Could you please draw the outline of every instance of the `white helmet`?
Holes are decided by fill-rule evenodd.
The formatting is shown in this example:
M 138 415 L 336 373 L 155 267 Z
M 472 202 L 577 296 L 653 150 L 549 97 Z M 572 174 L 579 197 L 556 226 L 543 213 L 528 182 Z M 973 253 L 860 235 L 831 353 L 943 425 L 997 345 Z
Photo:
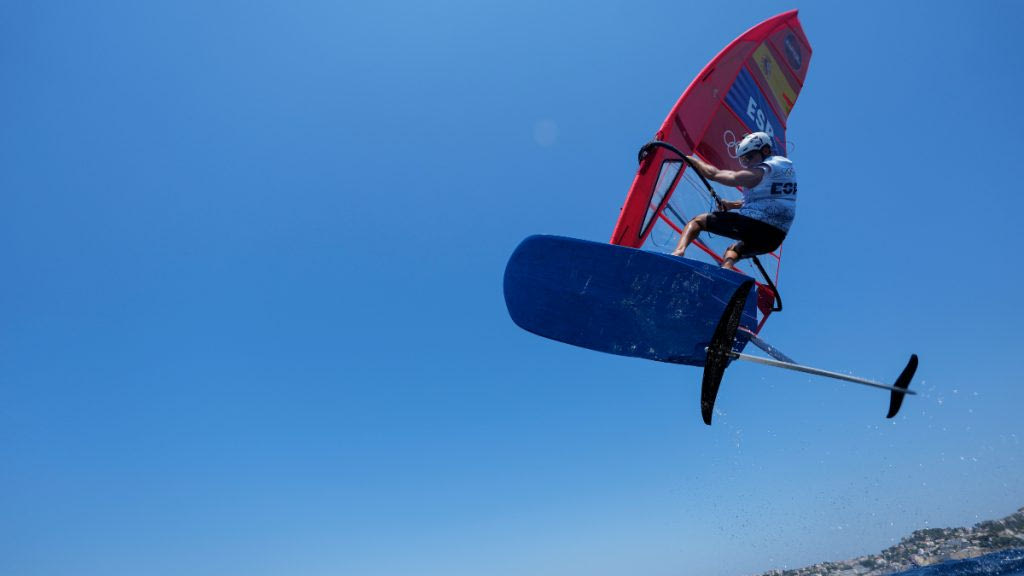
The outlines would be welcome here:
M 771 147 L 772 144 L 770 136 L 764 132 L 756 132 L 745 135 L 737 146 L 736 151 L 736 156 L 740 157 L 753 151 L 759 151 L 765 146 Z

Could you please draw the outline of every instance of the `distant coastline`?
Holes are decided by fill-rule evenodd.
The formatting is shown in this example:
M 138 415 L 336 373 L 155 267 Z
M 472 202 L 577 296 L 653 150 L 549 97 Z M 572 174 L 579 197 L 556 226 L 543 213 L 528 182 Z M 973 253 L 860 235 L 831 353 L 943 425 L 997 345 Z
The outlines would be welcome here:
M 772 570 L 764 573 L 760 576 L 885 576 L 922 566 L 932 565 L 946 561 L 972 558 L 1004 550 L 1024 547 L 1024 507 L 1003 519 L 980 522 L 969 528 L 936 528 L 917 530 L 897 544 L 876 555 L 871 555 L 840 562 L 827 562 L 792 570 Z

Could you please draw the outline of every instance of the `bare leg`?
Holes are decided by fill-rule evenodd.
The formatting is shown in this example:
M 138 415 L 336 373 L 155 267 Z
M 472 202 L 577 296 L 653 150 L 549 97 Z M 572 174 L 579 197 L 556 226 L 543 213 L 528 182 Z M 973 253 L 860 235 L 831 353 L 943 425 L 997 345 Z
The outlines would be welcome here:
M 738 253 L 734 248 L 734 245 L 728 248 L 725 253 L 724 260 L 721 266 L 722 268 L 730 270 L 735 270 L 735 262 L 739 260 L 740 257 Z
M 677 247 L 672 254 L 675 256 L 683 256 L 687 248 L 705 227 L 705 223 L 707 214 L 701 214 L 690 221 L 684 229 Z

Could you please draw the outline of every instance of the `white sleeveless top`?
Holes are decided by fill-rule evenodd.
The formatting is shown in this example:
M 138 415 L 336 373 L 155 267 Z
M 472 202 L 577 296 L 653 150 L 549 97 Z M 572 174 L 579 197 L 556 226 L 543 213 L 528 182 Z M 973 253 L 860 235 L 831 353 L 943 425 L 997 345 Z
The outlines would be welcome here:
M 796 208 L 797 184 L 795 170 L 791 161 L 783 156 L 772 156 L 756 166 L 764 170 L 765 174 L 759 184 L 743 192 L 744 203 L 737 213 L 766 223 L 787 232 L 795 216 Z

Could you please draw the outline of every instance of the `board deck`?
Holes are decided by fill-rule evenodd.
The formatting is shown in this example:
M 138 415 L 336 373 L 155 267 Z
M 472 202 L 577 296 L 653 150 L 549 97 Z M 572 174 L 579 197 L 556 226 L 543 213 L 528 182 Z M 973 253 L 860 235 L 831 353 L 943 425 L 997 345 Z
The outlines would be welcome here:
M 671 363 L 704 366 L 707 346 L 730 298 L 748 277 L 702 262 L 621 246 L 557 236 L 529 236 L 514 251 L 505 269 L 504 294 L 510 316 L 521 328 L 547 338 L 598 351 Z M 752 292 L 744 307 L 740 325 L 750 330 L 756 329 L 756 297 Z M 740 330 L 734 350 L 740 353 L 747 342 L 747 336 Z

